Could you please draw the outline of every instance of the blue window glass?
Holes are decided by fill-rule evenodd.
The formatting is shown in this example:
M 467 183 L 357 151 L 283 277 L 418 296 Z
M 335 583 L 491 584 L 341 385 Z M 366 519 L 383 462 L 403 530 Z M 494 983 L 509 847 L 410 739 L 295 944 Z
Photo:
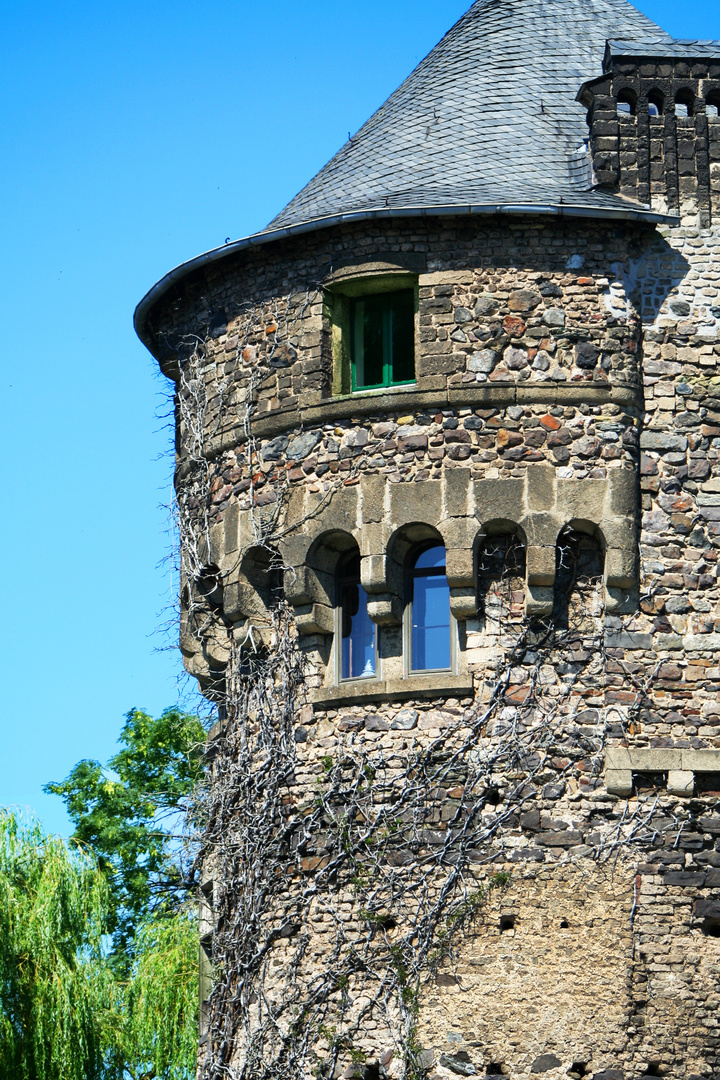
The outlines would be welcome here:
M 445 549 L 441 544 L 427 549 L 418 556 L 412 574 L 411 633 L 411 671 L 451 669 L 451 635 L 450 594 L 445 569 Z
M 368 615 L 368 597 L 360 582 L 360 559 L 356 554 L 343 562 L 338 577 L 340 601 L 341 637 L 341 679 L 373 678 L 376 674 L 376 627 Z

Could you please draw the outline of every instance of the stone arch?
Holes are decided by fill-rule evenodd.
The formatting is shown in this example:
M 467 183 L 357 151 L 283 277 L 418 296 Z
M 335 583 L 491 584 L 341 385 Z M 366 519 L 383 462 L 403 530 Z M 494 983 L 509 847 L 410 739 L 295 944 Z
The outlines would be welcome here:
M 664 115 L 665 107 L 665 98 L 663 94 L 660 90 L 652 90 L 647 94 L 648 106 L 648 116 L 660 116 Z
M 675 115 L 681 117 L 692 117 L 694 113 L 695 98 L 692 90 L 688 88 L 684 88 L 677 91 L 675 98 Z
M 300 633 L 309 634 L 332 634 L 334 629 L 335 587 L 335 577 L 339 561 L 346 553 L 360 550 L 357 541 L 351 532 L 339 529 L 329 529 L 315 536 L 308 544 L 303 563 L 286 570 L 285 577 L 286 595 L 295 608 L 297 626 Z
M 720 92 L 712 92 L 707 95 L 705 103 L 705 111 L 707 116 L 712 119 L 717 119 L 720 115 Z
M 247 639 L 251 626 L 261 639 L 270 628 L 272 621 L 272 611 L 283 597 L 283 559 L 274 547 L 254 544 L 245 549 L 230 571 L 222 576 L 222 608 L 226 619 L 233 624 L 236 642 Z
M 624 87 L 618 94 L 616 101 L 617 112 L 619 116 L 635 116 L 637 113 L 637 97 L 634 91 Z
M 395 613 L 400 615 L 401 620 L 405 603 L 406 577 L 409 564 L 415 552 L 423 546 L 435 542 L 448 548 L 440 528 L 424 522 L 416 521 L 401 526 L 392 533 L 386 546 L 386 579 L 389 592 L 395 603 Z

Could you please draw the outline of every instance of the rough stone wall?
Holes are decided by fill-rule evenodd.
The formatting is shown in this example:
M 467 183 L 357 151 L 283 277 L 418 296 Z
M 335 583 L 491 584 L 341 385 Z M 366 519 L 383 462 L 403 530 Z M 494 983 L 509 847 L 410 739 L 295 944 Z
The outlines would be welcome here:
M 262 624 L 263 609 L 243 561 L 261 521 L 305 522 L 278 539 L 308 661 L 308 696 L 296 734 L 298 761 L 288 799 L 302 801 L 346 745 L 362 747 L 381 768 L 398 771 L 415 747 L 430 745 L 485 705 L 490 710 L 476 752 L 539 738 L 532 755 L 489 776 L 488 841 L 474 853 L 467 875 L 476 886 L 501 869 L 511 875 L 505 888 L 492 892 L 454 951 L 428 972 L 417 1027 L 429 1076 L 490 1074 L 605 1077 L 712 1077 L 720 1071 L 717 1012 L 720 953 L 720 666 L 720 392 L 717 284 L 720 279 L 720 234 L 690 220 L 657 234 L 633 227 L 460 220 L 339 230 L 245 254 L 230 267 L 215 265 L 155 317 L 154 331 L 184 363 L 183 339 L 201 338 L 207 402 L 203 450 L 209 469 L 206 560 L 219 570 L 226 635 Z M 333 355 L 323 288 L 340 266 L 366 263 L 418 273 L 418 387 L 336 400 L 331 397 Z M 418 520 L 444 535 L 461 643 L 459 669 L 444 683 L 438 676 L 409 679 L 391 665 L 402 643 L 387 552 L 396 531 Z M 339 529 L 359 544 L 364 582 L 376 601 L 382 656 L 393 679 L 336 687 L 332 667 L 332 602 L 303 567 L 314 540 Z M 555 550 L 562 527 L 580 519 L 606 540 L 605 588 L 549 654 L 514 651 L 518 632 L 529 627 L 534 597 L 547 615 L 557 589 Z M 475 605 L 478 546 L 491 519 L 522 526 L 528 552 L 526 579 L 515 588 L 513 625 L 494 625 Z M 462 803 L 463 777 L 434 794 L 413 852 L 418 857 L 447 841 Z M 185 662 L 202 679 L 222 671 L 229 647 L 191 624 L 184 627 Z M 373 1021 L 355 1044 L 377 1068 L 399 1077 L 402 1065 L 390 1032 Z M 610 536 L 614 519 L 622 520 L 623 549 L 638 553 L 613 584 Z M 310 950 L 321 970 L 335 922 L 316 910 Z M 640 486 L 636 501 L 619 515 L 608 494 L 615 473 Z M 297 854 L 298 879 L 321 872 L 327 852 L 320 843 Z M 192 475 L 181 408 L 177 483 L 181 500 Z M 347 910 L 348 931 L 361 929 L 351 893 L 337 899 Z M 548 512 L 547 491 L 556 517 L 538 540 L 531 527 Z M 343 1059 L 337 1075 L 355 1075 L 358 1065 Z M 285 943 L 278 943 L 277 964 L 282 977 Z M 450 512 L 458 488 L 463 508 Z

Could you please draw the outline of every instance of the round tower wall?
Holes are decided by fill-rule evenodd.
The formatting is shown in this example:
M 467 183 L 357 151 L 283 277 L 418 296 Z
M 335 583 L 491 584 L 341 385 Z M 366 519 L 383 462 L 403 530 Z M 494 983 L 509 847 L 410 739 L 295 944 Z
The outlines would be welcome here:
M 302 690 L 295 702 L 293 766 L 283 797 L 293 809 L 335 797 L 380 836 L 376 854 L 340 886 L 331 877 L 342 846 L 330 817 L 288 857 L 286 907 L 305 911 L 302 949 L 292 934 L 276 941 L 274 973 L 264 985 L 273 1002 L 287 992 L 287 973 L 338 971 L 338 1000 L 313 1038 L 313 1059 L 341 1075 L 403 1075 L 407 1045 L 396 1033 L 410 1024 L 419 1066 L 444 1078 L 501 1068 L 503 1074 L 634 1076 L 661 1067 L 666 1075 L 704 1074 L 716 1065 L 713 970 L 720 959 L 718 926 L 720 749 L 719 669 L 720 431 L 716 319 L 711 296 L 720 247 L 712 230 L 653 230 L 609 223 L 449 217 L 340 227 L 255 248 L 204 268 L 153 311 L 152 331 L 177 382 L 177 490 L 185 544 L 181 643 L 186 665 L 212 695 L 236 652 L 279 647 L 271 611 L 282 593 L 293 607 L 291 627 L 304 657 Z M 346 300 L 399 287 L 415 292 L 415 384 L 348 392 Z M 337 960 L 338 933 L 357 943 L 383 932 L 389 952 L 366 971 L 387 972 L 411 922 L 438 919 L 444 890 L 464 892 L 466 907 L 452 909 L 462 934 L 426 952 L 414 1013 L 369 1008 L 369 983 Z M 449 671 L 408 671 L 407 557 L 433 536 L 445 546 L 455 647 Z M 355 550 L 377 640 L 376 678 L 339 678 L 337 567 Z M 512 534 L 524 555 L 496 580 L 485 571 L 487 551 Z M 343 786 L 350 764 L 373 781 L 365 796 Z M 337 1028 L 353 1033 L 339 1046 Z

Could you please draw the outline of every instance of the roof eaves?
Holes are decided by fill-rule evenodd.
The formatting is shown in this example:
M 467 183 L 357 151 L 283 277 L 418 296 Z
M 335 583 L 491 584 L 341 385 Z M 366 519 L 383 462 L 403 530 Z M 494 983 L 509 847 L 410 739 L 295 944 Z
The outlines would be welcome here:
M 608 39 L 606 46 L 605 60 L 607 65 L 610 59 L 630 57 L 639 58 L 696 59 L 720 59 L 720 40 L 659 39 L 655 42 L 645 40 L 637 41 L 622 39 Z
M 266 230 L 210 250 L 176 267 L 157 282 L 140 301 L 135 310 L 133 322 L 136 334 L 157 359 L 157 345 L 147 326 L 147 320 L 152 309 L 172 287 L 194 271 L 241 251 L 299 235 L 332 227 L 336 225 L 370 220 L 407 217 L 429 217 L 459 215 L 543 215 L 643 222 L 649 225 L 665 224 L 678 225 L 680 219 L 673 215 L 663 214 L 616 199 L 617 206 L 598 205 L 589 201 L 575 203 L 553 202 L 542 204 L 537 202 L 454 204 L 392 208 L 384 206 L 337 214 L 309 220 L 272 230 Z

